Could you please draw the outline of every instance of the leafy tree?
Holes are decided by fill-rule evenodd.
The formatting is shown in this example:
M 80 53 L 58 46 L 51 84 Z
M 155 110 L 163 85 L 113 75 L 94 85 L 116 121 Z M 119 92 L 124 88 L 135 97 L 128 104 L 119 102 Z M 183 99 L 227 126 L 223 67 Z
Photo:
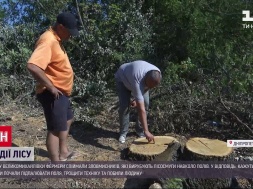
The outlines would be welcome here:
M 187 45 L 188 50 L 193 62 L 199 67 L 203 68 L 206 74 L 209 74 L 219 76 L 218 84 L 227 88 L 228 86 L 235 91 L 245 92 L 249 90 L 251 91 L 252 79 L 251 74 L 253 70 L 250 65 L 252 64 L 253 57 L 251 52 L 252 44 L 250 41 L 253 36 L 249 30 L 245 30 L 242 26 L 242 10 L 247 9 L 249 5 L 243 1 L 231 0 L 233 1 L 213 1 L 212 3 L 207 1 L 201 1 L 196 5 L 191 17 L 190 22 L 192 29 L 190 33 L 191 37 Z
M 84 95 L 91 94 L 103 95 L 103 91 L 113 84 L 114 73 L 121 63 L 139 59 L 147 60 L 157 65 L 165 73 L 164 78 L 174 82 L 183 78 L 192 82 L 198 82 L 203 77 L 209 77 L 208 81 L 216 91 L 218 85 L 224 89 L 244 92 L 251 91 L 252 80 L 251 71 L 252 57 L 251 53 L 252 45 L 251 40 L 253 33 L 242 27 L 242 10 L 252 8 L 252 2 L 232 0 L 228 2 L 224 0 L 220 1 L 216 0 L 211 2 L 206 0 L 195 1 L 191 0 L 147 0 L 139 1 L 133 0 L 127 1 L 105 0 L 69 0 L 51 1 L 43 0 L 39 1 L 25 0 L 18 1 L 10 0 L 1 1 L 1 6 L 5 14 L 1 14 L 3 19 L 2 35 L 3 41 L 0 47 L 1 61 L 1 73 L 16 74 L 26 74 L 25 63 L 29 57 L 38 36 L 46 29 L 55 22 L 55 16 L 62 11 L 70 11 L 75 14 L 80 24 L 80 37 L 72 39 L 65 44 L 76 75 L 75 95 Z
M 17 1 L 5 0 L 3 4 L 8 15 L 5 19 L 5 23 L 12 24 L 6 31 L 13 31 L 6 39 L 6 45 L 9 49 L 5 52 L 7 68 L 12 72 L 15 68 L 18 60 L 23 60 L 22 66 L 25 67 L 25 63 L 33 49 L 34 43 L 39 35 L 47 28 L 54 23 L 56 15 L 62 11 L 70 11 L 76 15 L 80 23 L 80 37 L 74 38 L 65 44 L 75 72 L 77 77 L 76 88 L 76 94 L 83 95 L 90 90 L 97 91 L 96 94 L 100 94 L 104 91 L 108 83 L 112 83 L 114 73 L 120 64 L 129 61 L 137 59 L 144 59 L 146 55 L 152 53 L 152 46 L 149 42 L 151 31 L 147 21 L 148 16 L 141 13 L 141 4 L 134 1 L 122 2 L 114 1 L 90 1 L 86 0 L 60 1 L 46 1 L 48 0 L 36 1 L 24 0 L 16 2 Z M 19 49 L 29 49 L 26 54 L 21 54 Z M 25 36 L 17 32 L 15 38 L 15 30 L 25 31 Z M 21 48 L 16 44 L 23 41 L 24 48 Z M 22 59 L 17 57 L 22 55 Z M 25 28 L 29 25 L 29 29 Z
M 103 85 L 110 84 L 110 85 L 114 84 L 114 73 L 120 64 L 137 59 L 145 59 L 146 55 L 152 53 L 152 46 L 150 42 L 151 29 L 147 21 L 148 15 L 141 13 L 141 4 L 137 4 L 132 1 L 84 1 L 80 1 L 76 3 L 71 4 L 77 7 L 81 16 L 82 29 L 81 36 L 79 39 L 74 40 L 73 56 L 80 58 L 74 62 L 76 74 L 80 77 L 86 79 L 83 81 L 94 81 Z

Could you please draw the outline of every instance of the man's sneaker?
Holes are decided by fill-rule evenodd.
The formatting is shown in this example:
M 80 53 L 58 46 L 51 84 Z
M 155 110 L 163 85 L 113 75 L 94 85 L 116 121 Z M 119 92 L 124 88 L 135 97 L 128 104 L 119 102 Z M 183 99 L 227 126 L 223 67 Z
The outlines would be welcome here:
M 137 134 L 139 137 L 140 138 L 146 137 L 145 136 L 144 132 L 139 132 Z
M 119 139 L 120 144 L 121 143 L 125 143 L 126 139 L 126 137 L 124 136 L 120 136 Z

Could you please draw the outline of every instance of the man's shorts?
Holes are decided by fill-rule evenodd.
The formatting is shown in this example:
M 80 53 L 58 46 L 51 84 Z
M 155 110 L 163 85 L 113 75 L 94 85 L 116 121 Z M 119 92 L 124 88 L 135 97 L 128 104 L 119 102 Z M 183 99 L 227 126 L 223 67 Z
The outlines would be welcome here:
M 54 97 L 52 93 L 47 90 L 46 90 L 41 93 L 36 95 L 38 100 L 42 105 L 44 112 L 45 117 L 47 124 L 47 130 L 52 131 L 67 131 L 67 121 L 72 119 L 74 117 L 70 101 L 68 96 L 62 95 L 59 96 L 59 99 L 54 99 Z

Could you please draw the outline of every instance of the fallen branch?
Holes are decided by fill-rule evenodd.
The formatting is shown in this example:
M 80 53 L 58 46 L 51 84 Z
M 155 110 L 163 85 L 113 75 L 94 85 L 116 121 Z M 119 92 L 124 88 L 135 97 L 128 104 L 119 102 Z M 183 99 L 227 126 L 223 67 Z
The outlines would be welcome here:
M 111 106 L 108 108 L 107 107 L 107 112 L 111 112 L 113 109 L 114 111 L 119 108 L 119 103 L 117 102 L 115 103 Z
M 75 1 L 76 5 L 77 11 L 79 18 L 80 21 L 83 29 L 85 28 L 81 15 L 79 8 L 79 5 L 77 0 Z
M 226 106 L 221 97 L 220 95 L 219 100 L 224 107 L 236 120 L 236 121 L 242 125 L 253 135 L 253 132 L 251 128 L 246 124 L 241 121 L 238 117 L 239 116 L 237 116 Z

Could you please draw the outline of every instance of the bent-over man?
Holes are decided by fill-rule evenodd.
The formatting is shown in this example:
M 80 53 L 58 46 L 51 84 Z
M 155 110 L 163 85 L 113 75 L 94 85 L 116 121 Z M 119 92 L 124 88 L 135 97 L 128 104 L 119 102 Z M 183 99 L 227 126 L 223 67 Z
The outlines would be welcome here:
M 116 73 L 115 76 L 116 83 L 119 100 L 119 113 L 120 129 L 120 133 L 119 142 L 125 143 L 129 127 L 129 120 L 130 106 L 138 108 L 137 109 L 139 120 L 136 125 L 135 129 L 139 137 L 146 137 L 149 142 L 154 140 L 154 136 L 149 132 L 147 121 L 147 112 L 149 105 L 149 90 L 159 85 L 161 81 L 161 73 L 159 69 L 155 66 L 145 61 L 139 60 L 133 62 L 122 64 Z M 134 99 L 131 103 L 131 93 Z

